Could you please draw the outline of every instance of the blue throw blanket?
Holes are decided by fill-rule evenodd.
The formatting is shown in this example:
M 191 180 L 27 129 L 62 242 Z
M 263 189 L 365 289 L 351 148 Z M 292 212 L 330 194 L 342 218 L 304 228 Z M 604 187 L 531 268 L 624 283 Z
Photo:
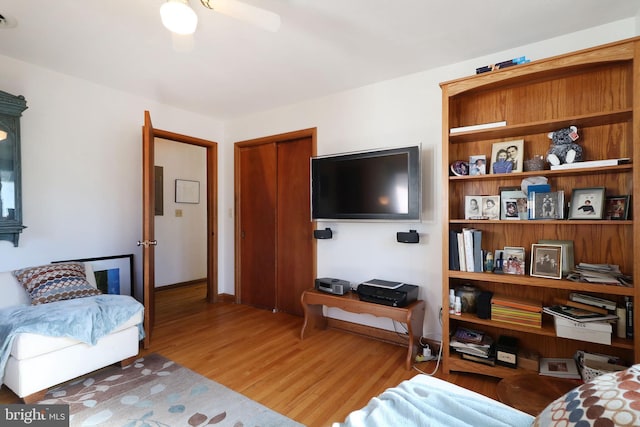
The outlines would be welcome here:
M 396 387 L 388 389 L 378 396 L 372 399 L 365 408 L 351 413 L 342 424 L 334 423 L 333 427 L 386 427 L 390 426 L 451 427 L 528 427 L 532 424 L 534 417 L 496 402 L 494 404 L 477 396 L 459 394 L 446 390 L 441 390 L 435 387 L 409 381 L 405 381 Z
M 95 345 L 100 338 L 107 335 L 138 312 L 142 311 L 144 307 L 132 297 L 124 295 L 100 295 L 90 297 L 61 301 L 38 305 L 20 306 L 10 307 L 0 310 L 0 339 L 2 340 L 0 350 L 0 385 L 3 381 L 5 366 L 10 355 L 13 342 L 18 333 L 31 333 L 56 337 L 69 337 L 88 344 Z M 144 331 L 141 323 L 138 327 L 140 339 L 144 338 Z

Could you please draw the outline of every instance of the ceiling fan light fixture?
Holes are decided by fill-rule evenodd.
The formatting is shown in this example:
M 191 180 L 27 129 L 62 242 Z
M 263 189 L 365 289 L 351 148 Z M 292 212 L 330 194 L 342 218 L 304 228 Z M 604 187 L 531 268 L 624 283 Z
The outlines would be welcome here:
M 172 32 L 183 35 L 192 34 L 194 33 L 198 22 L 198 18 L 195 12 L 189 5 L 187 0 L 168 0 L 160 7 L 160 13 L 162 22 L 165 27 Z

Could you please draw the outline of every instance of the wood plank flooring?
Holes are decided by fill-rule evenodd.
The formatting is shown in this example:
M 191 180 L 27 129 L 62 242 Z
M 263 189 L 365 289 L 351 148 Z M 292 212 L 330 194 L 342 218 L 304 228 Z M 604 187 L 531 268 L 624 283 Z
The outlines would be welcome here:
M 369 400 L 384 390 L 418 374 L 416 370 L 404 370 L 405 348 L 337 330 L 319 331 L 302 341 L 299 337 L 303 319 L 289 314 L 272 312 L 226 302 L 207 304 L 205 299 L 206 291 L 202 284 L 159 291 L 156 295 L 156 326 L 153 332 L 150 349 L 144 350 L 140 354 L 156 352 L 307 426 L 330 426 L 332 422 L 344 420 L 348 413 L 366 405 Z M 435 376 L 496 399 L 497 379 L 469 374 L 442 375 L 439 370 Z M 4 386 L 0 392 L 0 403 L 17 403 L 17 397 Z M 428 373 L 433 371 L 436 362 L 427 362 L 416 366 Z

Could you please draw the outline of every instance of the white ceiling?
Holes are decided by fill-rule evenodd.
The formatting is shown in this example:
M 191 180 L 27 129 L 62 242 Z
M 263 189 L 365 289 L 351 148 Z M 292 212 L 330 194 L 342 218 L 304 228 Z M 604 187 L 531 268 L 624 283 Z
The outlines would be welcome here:
M 0 0 L 0 14 L 18 25 L 14 28 L 0 28 L 0 54 L 188 110 L 220 118 L 242 115 L 325 95 L 511 48 L 638 15 L 640 0 L 242 0 L 248 3 L 280 14 L 282 23 L 278 32 L 273 33 L 205 8 L 196 0 L 189 0 L 200 19 L 191 52 L 175 51 L 170 33 L 160 23 L 159 8 L 165 0 Z

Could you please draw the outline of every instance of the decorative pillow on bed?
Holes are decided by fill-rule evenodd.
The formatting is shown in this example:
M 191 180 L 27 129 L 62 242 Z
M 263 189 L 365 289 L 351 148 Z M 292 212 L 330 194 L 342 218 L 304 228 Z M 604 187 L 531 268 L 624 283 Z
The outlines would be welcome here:
M 101 292 L 89 284 L 86 277 L 84 264 L 79 262 L 72 262 L 68 263 L 59 263 L 21 269 L 13 271 L 13 274 L 21 285 L 25 288 L 31 299 L 31 304 L 34 305 L 63 300 L 86 297 L 101 294 Z
M 533 426 L 585 426 L 635 426 L 640 425 L 640 365 L 635 365 L 628 369 L 620 372 L 603 374 L 570 391 L 547 406 L 538 416 L 535 420 Z

